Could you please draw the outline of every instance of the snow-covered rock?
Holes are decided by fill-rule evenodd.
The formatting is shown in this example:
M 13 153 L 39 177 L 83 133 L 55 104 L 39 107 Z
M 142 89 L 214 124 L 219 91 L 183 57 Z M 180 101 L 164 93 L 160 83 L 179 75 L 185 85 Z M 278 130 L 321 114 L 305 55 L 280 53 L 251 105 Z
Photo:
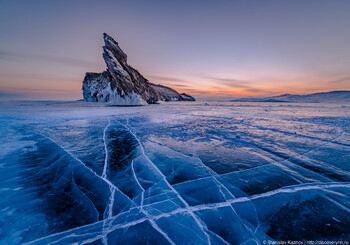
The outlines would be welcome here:
M 155 103 L 158 101 L 174 101 L 189 100 L 194 101 L 194 98 L 188 99 L 191 96 L 183 96 L 171 88 L 161 85 L 157 85 L 150 83 L 136 70 L 127 64 L 127 55 L 122 50 L 114 39 L 105 33 L 103 34 L 105 44 L 103 55 L 104 60 L 107 66 L 107 70 L 101 73 L 86 73 L 83 83 L 83 95 L 85 101 L 100 102 L 106 102 L 112 105 L 119 105 L 123 106 L 132 105 L 144 105 L 148 103 Z

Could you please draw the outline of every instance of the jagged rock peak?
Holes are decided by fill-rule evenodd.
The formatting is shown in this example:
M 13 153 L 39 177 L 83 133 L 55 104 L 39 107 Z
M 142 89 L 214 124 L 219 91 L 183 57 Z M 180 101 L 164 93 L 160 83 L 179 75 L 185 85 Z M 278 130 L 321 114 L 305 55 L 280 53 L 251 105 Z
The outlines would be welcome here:
M 119 46 L 118 42 L 115 41 L 112 37 L 105 33 L 104 32 L 103 37 L 105 45 L 103 48 L 104 48 L 104 52 L 110 52 L 112 56 L 116 57 L 117 59 L 123 63 L 126 63 L 127 61 L 127 56 Z
M 135 69 L 127 64 L 127 56 L 112 37 L 105 33 L 103 35 L 105 45 L 103 47 L 103 57 L 107 67 L 107 70 L 101 73 L 86 73 L 83 83 L 83 93 L 85 101 L 107 102 L 114 105 L 143 105 L 147 103 L 155 103 L 158 101 L 172 101 L 191 100 L 195 98 L 183 96 L 174 90 L 165 86 L 152 84 Z

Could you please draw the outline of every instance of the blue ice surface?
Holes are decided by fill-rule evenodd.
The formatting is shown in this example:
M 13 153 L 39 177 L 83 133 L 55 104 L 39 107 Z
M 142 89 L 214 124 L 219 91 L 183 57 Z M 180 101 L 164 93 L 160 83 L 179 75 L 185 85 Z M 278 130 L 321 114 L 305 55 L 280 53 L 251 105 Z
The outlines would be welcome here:
M 350 240 L 350 105 L 325 104 L 231 103 L 169 103 L 140 107 L 116 108 L 97 103 L 73 102 L 26 102 L 0 102 L 0 197 L 0 244 L 195 244 L 261 244 L 265 241 L 298 240 Z

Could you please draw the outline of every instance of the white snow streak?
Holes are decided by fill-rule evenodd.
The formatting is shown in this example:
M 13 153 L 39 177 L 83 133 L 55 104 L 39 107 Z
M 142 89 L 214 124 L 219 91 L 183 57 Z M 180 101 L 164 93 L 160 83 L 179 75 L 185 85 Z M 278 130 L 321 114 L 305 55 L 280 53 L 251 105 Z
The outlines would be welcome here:
M 104 167 L 103 170 L 101 177 L 104 179 L 106 179 L 107 176 L 106 173 L 107 168 L 108 164 L 108 149 L 106 141 L 106 132 L 108 128 L 110 125 L 110 120 L 109 118 L 107 126 L 104 128 L 103 135 L 103 140 L 105 151 Z

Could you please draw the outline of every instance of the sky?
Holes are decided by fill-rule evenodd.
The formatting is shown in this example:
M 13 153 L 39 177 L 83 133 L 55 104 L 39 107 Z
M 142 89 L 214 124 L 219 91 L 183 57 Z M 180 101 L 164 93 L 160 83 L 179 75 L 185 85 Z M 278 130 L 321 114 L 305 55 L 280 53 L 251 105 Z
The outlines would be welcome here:
M 203 0 L 151 1 L 131 0 L 127 1 L 109 0 L 92 1 L 88 0 L 50 0 L 0 0 L 0 98 L 71 99 L 82 99 L 81 87 L 85 72 L 101 72 L 106 69 L 102 56 L 103 35 L 104 31 L 113 37 L 128 56 L 128 63 L 142 73 L 149 81 L 169 86 L 181 92 L 185 92 L 198 97 L 223 97 L 264 96 L 288 93 L 302 94 L 335 90 L 350 90 L 350 0 L 287 0 L 283 1 L 277 0 L 240 0 Z

